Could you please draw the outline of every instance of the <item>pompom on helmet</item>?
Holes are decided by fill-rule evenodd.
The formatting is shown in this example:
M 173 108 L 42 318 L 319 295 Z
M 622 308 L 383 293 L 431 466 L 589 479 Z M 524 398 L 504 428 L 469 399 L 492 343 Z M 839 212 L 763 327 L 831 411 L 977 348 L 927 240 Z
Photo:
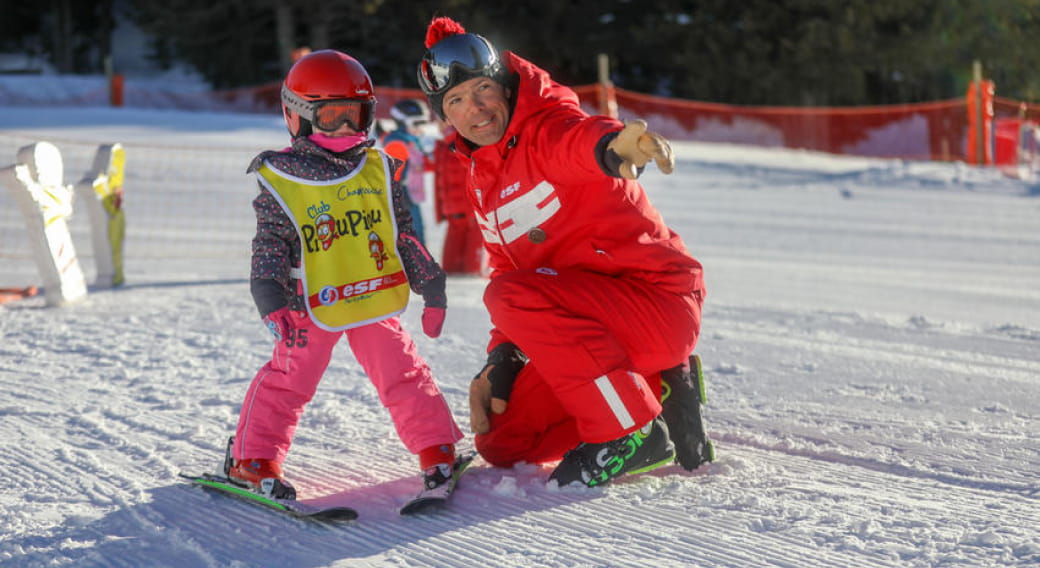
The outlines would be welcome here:
M 297 61 L 288 73 L 281 89 L 281 96 L 283 115 L 289 132 L 293 137 L 310 135 L 317 129 L 331 132 L 346 124 L 359 133 L 367 133 L 374 121 L 376 100 L 372 81 L 364 67 L 353 57 L 335 50 L 322 50 L 308 54 Z
M 433 110 L 440 118 L 444 119 L 443 104 L 443 97 L 448 90 L 467 80 L 478 77 L 487 77 L 505 85 L 507 71 L 493 45 L 485 38 L 476 34 L 467 33 L 462 25 L 446 16 L 433 19 L 428 27 L 425 42 L 427 49 L 418 67 L 418 81 L 421 89 L 428 99 Z

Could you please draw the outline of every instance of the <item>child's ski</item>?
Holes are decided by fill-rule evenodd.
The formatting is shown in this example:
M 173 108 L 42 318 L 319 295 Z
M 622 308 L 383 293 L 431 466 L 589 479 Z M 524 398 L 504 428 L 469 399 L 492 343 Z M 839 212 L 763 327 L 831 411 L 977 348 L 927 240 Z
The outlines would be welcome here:
M 225 477 L 211 474 L 191 475 L 183 473 L 179 476 L 188 480 L 193 484 L 266 507 L 293 517 L 326 522 L 338 522 L 356 520 L 359 513 L 354 509 L 343 506 L 326 506 L 318 505 L 308 501 L 284 500 L 269 498 L 235 484 Z
M 476 456 L 476 452 L 471 452 L 457 457 L 451 478 L 441 484 L 434 487 L 424 487 L 417 496 L 403 505 L 400 510 L 400 515 L 409 515 L 429 511 L 440 507 L 447 503 L 455 488 L 459 478 L 468 468 Z

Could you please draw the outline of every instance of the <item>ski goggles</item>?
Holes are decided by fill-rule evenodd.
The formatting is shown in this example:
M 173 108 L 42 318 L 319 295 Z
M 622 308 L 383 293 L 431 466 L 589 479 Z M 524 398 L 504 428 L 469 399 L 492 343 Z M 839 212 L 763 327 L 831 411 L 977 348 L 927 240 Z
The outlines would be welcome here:
M 313 127 L 323 131 L 330 132 L 335 131 L 345 124 L 357 132 L 367 132 L 374 122 L 375 100 L 345 99 L 333 99 L 314 101 L 307 101 L 283 85 L 282 92 L 282 99 L 290 109 L 296 112 L 302 117 L 310 121 Z
M 420 63 L 418 75 L 421 87 L 426 94 L 439 94 L 464 81 L 478 76 L 493 77 L 499 75 L 502 69 L 498 54 L 488 40 L 479 35 L 466 33 L 450 36 L 441 40 L 428 49 Z

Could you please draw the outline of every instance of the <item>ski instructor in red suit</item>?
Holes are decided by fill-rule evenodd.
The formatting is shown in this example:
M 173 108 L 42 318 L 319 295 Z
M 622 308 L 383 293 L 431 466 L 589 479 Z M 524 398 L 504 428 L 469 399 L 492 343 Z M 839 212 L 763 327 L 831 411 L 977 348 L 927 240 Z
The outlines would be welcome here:
M 450 18 L 438 17 L 430 23 L 417 79 L 433 110 L 455 129 L 453 143 L 457 156 L 469 164 L 467 194 L 481 228 L 492 274 L 483 298 L 492 322 L 487 361 L 470 388 L 471 423 L 478 451 L 491 464 L 507 468 L 518 462 L 539 463 L 560 461 L 549 478 L 561 486 L 576 483 L 594 487 L 624 474 L 639 473 L 677 461 L 690 470 L 714 458 L 701 420 L 698 378 L 688 361 L 698 339 L 705 290 L 701 265 L 665 223 L 636 178 L 651 159 L 662 172 L 670 174 L 675 163 L 669 143 L 639 120 L 622 123 L 609 117 L 587 115 L 573 90 L 555 83 L 545 71 L 509 51 L 499 54 L 490 42 Z

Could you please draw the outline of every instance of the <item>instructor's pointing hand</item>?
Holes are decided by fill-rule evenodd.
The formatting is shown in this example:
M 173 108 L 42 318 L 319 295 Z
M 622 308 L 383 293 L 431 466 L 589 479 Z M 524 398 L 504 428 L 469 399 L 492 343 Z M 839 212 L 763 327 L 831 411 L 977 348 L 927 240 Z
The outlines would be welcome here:
M 623 160 L 618 171 L 623 178 L 632 180 L 637 179 L 639 173 L 638 169 L 644 167 L 652 158 L 663 173 L 670 174 L 674 169 L 674 156 L 669 143 L 666 139 L 658 134 L 647 131 L 647 123 L 643 120 L 638 119 L 625 122 L 624 128 L 613 141 L 609 142 L 608 149 L 613 151 Z

